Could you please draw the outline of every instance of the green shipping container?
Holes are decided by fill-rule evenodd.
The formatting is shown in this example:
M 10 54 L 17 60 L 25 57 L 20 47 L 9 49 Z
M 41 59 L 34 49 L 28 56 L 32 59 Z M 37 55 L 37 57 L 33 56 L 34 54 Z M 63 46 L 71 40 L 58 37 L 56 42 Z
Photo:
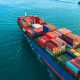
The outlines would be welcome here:
M 23 22 L 22 20 L 22 24 L 25 24 L 24 20 Z

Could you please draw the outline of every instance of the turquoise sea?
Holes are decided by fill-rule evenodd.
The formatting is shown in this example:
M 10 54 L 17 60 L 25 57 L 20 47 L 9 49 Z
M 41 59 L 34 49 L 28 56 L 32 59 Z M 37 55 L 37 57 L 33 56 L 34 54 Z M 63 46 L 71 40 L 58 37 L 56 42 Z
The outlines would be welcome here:
M 37 15 L 41 17 L 46 21 L 52 24 L 53 24 L 59 28 L 65 27 L 70 29 L 71 30 L 75 33 L 79 35 L 80 35 L 80 5 L 79 5 L 75 3 L 79 0 L 66 0 L 62 1 L 56 0 L 22 0 L 0 0 L 0 80 L 49 80 L 46 69 L 37 61 L 35 56 L 28 44 L 24 36 L 17 23 L 17 20 L 18 16 L 23 16 L 26 11 L 27 15 Z

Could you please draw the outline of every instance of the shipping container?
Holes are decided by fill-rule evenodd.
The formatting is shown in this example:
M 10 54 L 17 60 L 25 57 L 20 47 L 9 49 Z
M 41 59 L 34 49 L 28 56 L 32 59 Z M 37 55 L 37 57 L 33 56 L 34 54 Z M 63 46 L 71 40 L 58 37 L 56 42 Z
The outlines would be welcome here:
M 60 45 L 59 41 L 57 41 L 57 40 L 53 38 L 54 39 L 49 40 L 58 48 L 61 47 L 61 43 Z
M 66 66 L 70 68 L 71 70 L 77 74 L 78 74 L 79 71 L 80 70 L 69 61 L 67 61 L 66 64 Z
M 78 75 L 76 76 L 79 76 L 80 74 L 80 57 L 75 57 L 77 58 L 72 59 L 67 62 L 66 61 L 66 66 L 70 69 L 69 71 L 71 72 L 70 70 L 72 70 L 74 72 L 71 74 L 75 75 L 74 76 Z M 75 73 L 75 74 L 76 75 L 72 74 Z
M 66 52 L 65 52 L 61 54 L 57 57 L 58 62 L 64 66 L 66 62 L 74 58 Z
M 74 49 L 76 50 L 76 51 L 80 53 L 80 45 Z
M 64 40 L 67 41 L 67 42 L 75 47 L 78 45 L 77 38 L 73 33 L 69 33 L 64 36 Z
M 47 32 L 45 35 L 46 37 L 50 39 L 58 37 L 58 35 L 56 33 L 52 32 Z
M 43 26 L 43 32 L 46 33 L 51 31 L 51 29 L 49 27 L 45 26 Z
M 40 18 L 37 17 L 36 19 L 36 23 L 42 24 L 43 22 L 44 24 L 44 20 Z
M 71 55 L 73 58 L 74 58 L 78 57 L 69 50 L 67 50 L 67 54 Z
M 37 33 L 37 35 L 38 35 L 42 34 L 42 30 L 39 28 L 34 28 L 36 29 L 31 29 Z
M 67 69 L 72 75 L 73 73 L 73 76 L 77 77 L 77 74 L 73 71 L 67 66 L 64 67 Z
M 40 28 L 41 27 L 42 29 L 43 26 L 39 24 L 32 24 L 32 27 L 35 28 Z
M 45 26 L 49 28 L 51 30 L 49 31 L 53 31 L 57 30 L 56 26 L 54 26 L 50 24 L 47 23 L 47 24 L 42 25 Z
M 65 28 L 63 28 L 61 29 L 56 30 L 58 31 L 64 35 L 71 33 L 73 32 Z
M 51 56 L 55 56 L 50 50 L 46 48 L 46 52 L 48 52 Z
M 61 46 L 66 46 L 67 44 L 64 40 L 58 37 L 54 38 L 59 42 Z
M 77 52 L 73 49 L 71 49 L 69 50 L 73 53 L 75 53 Z
M 64 36 L 63 35 L 63 34 L 56 30 L 57 31 L 53 31 L 60 37 Z
M 79 54 L 75 49 L 70 49 L 71 52 L 77 56 L 80 56 L 80 52 Z
M 80 64 L 77 64 L 77 61 L 74 59 L 70 60 L 70 62 L 74 65 L 79 69 L 80 69 Z
M 38 44 L 44 48 L 45 48 L 46 44 L 49 40 L 46 36 L 41 36 L 43 37 L 39 37 L 38 40 Z
M 72 50 L 69 49 L 72 47 L 68 47 L 74 45 L 72 46 L 78 45 L 75 47 L 78 47 L 80 42 L 79 43 L 79 39 L 78 36 L 74 35 L 71 31 L 65 28 L 57 30 L 58 29 L 54 26 L 45 22 L 40 18 L 37 16 L 26 16 L 23 18 L 22 16 L 18 21 L 18 22 L 22 29 L 26 38 L 28 41 L 28 42 L 36 54 L 39 55 L 38 58 L 41 58 L 45 64 L 44 65 L 51 69 L 52 72 L 56 74 L 57 77 L 59 77 L 59 80 L 73 80 L 77 79 L 79 80 L 80 72 L 80 57 L 76 57 L 79 56 L 79 52 L 75 52 L 74 50 L 70 49 Z M 68 35 L 68 39 L 64 37 L 67 35 Z M 79 48 L 75 48 L 75 50 L 77 49 Z M 74 75 L 75 77 L 72 76 Z M 74 39 L 75 38 L 77 39 Z M 67 46 L 68 45 L 70 46 Z
M 50 42 L 47 42 L 46 44 L 46 48 L 51 52 L 56 55 L 57 51 L 57 47 Z

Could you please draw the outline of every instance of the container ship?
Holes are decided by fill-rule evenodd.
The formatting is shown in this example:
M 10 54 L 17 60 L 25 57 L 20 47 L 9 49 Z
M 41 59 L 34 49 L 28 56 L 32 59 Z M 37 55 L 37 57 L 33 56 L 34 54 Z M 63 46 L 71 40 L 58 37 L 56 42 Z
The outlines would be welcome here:
M 79 36 L 75 34 L 70 30 L 66 28 L 63 28 L 59 29 L 55 26 L 46 22 L 41 18 L 37 16 L 34 16 L 30 15 L 28 16 L 22 16 L 18 17 L 18 24 L 20 27 L 31 48 L 34 52 L 36 55 L 38 60 L 43 64 L 44 64 L 45 67 L 48 72 L 49 77 L 50 75 L 50 80 L 80 80 L 80 36 Z

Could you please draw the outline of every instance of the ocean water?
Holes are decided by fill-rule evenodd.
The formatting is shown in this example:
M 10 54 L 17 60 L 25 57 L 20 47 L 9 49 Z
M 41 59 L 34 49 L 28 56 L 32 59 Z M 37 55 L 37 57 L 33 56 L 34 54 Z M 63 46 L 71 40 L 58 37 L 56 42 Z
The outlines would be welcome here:
M 64 3 L 63 1 L 55 0 L 56 1 L 52 0 L 19 0 L 13 1 L 15 0 L 0 0 L 0 80 L 49 80 L 46 69 L 37 61 L 35 56 L 33 52 L 29 46 L 24 36 L 17 23 L 17 20 L 18 16 L 23 16 L 26 11 L 27 15 L 37 15 L 41 17 L 46 21 L 52 24 L 53 24 L 59 28 L 65 27 L 70 29 L 75 33 L 79 35 L 80 35 L 80 5 L 76 4 L 78 0 L 64 0 Z

